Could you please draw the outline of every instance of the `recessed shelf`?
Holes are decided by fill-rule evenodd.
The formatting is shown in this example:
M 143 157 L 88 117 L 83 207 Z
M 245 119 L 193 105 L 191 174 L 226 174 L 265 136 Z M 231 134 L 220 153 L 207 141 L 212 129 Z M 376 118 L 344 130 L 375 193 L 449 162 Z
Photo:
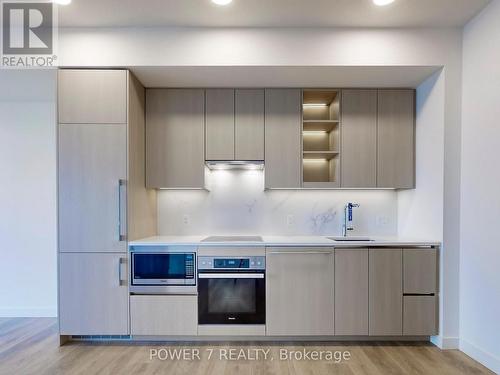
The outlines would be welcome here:
M 304 120 L 303 123 L 303 131 L 306 132 L 312 132 L 310 131 L 319 132 L 330 132 L 339 124 L 339 120 Z
M 330 160 L 331 159 L 338 155 L 340 153 L 337 151 L 304 151 L 303 153 L 303 157 L 305 160 L 318 159 Z
M 303 91 L 303 130 L 302 134 L 303 146 L 303 186 L 312 188 L 325 187 L 340 187 L 339 177 L 340 163 L 340 129 L 341 125 L 340 118 L 340 91 L 335 89 L 309 89 Z

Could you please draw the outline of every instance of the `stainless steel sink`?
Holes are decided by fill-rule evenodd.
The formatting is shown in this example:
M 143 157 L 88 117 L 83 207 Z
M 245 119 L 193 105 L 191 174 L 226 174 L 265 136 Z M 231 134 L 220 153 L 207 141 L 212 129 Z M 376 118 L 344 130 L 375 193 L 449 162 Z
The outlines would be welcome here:
M 263 241 L 262 237 L 258 236 L 211 236 L 203 239 L 201 242 L 261 242 Z
M 355 242 L 374 241 L 368 237 L 359 237 L 352 236 L 354 237 L 327 237 L 327 239 L 338 242 Z

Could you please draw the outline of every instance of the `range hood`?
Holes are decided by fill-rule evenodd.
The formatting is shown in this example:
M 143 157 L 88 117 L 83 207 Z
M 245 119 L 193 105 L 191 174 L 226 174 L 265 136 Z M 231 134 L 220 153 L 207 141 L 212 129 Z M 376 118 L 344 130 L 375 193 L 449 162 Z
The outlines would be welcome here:
M 223 160 L 213 160 L 205 162 L 206 166 L 211 170 L 264 170 L 264 161 L 246 161 L 238 160 L 240 161 L 231 160 L 233 161 Z

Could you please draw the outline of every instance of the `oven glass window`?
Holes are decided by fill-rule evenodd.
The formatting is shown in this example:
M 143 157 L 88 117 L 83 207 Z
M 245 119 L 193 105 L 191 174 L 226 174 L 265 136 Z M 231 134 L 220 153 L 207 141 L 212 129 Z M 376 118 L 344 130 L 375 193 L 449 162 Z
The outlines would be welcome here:
M 257 309 L 256 298 L 256 279 L 208 279 L 208 314 L 229 314 L 248 313 L 255 314 Z
M 186 261 L 193 262 L 193 254 L 134 254 L 134 279 L 180 279 L 193 278 L 194 274 L 186 275 Z

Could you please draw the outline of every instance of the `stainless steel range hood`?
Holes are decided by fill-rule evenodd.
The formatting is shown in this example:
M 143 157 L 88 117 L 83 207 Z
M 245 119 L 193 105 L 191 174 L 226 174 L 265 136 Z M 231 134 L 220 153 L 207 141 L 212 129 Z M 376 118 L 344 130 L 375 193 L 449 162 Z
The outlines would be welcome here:
M 210 170 L 264 170 L 264 161 L 234 161 L 216 160 L 212 160 L 205 163 Z

